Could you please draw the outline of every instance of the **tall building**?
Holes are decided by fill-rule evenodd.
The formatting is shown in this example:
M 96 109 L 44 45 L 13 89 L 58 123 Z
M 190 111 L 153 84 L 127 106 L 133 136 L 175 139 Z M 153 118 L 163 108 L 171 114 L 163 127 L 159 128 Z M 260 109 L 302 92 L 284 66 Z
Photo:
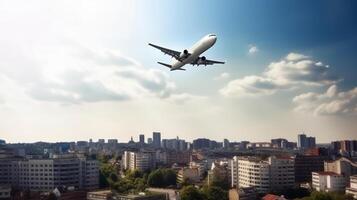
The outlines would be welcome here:
M 260 193 L 264 193 L 268 192 L 272 190 L 277 190 L 286 188 L 290 188 L 294 187 L 295 182 L 294 163 L 294 159 L 289 157 L 278 157 L 272 156 L 267 159 L 263 159 L 259 157 L 234 157 L 231 163 L 231 175 L 232 187 L 254 187 Z
M 125 151 L 122 158 L 123 160 L 123 165 L 124 169 L 135 170 L 145 171 L 146 170 L 154 169 L 156 166 L 155 152 L 151 151 L 138 151 L 140 152 Z
M 153 141 L 153 139 L 152 138 L 148 138 L 147 141 L 148 144 L 152 145 Z
M 295 160 L 295 182 L 300 183 L 312 182 L 312 178 L 311 173 L 314 172 L 319 171 L 323 171 L 324 169 L 324 160 L 328 159 L 328 157 L 326 156 L 322 156 L 316 155 L 312 156 L 302 155 L 296 155 Z
M 62 187 L 72 187 L 76 189 L 97 189 L 99 186 L 99 165 L 97 160 L 92 160 L 87 158 L 82 155 L 70 154 L 64 154 L 62 155 L 54 155 L 53 158 L 47 159 L 30 159 L 12 160 L 9 165 L 11 165 L 11 171 L 8 172 L 9 179 L 7 179 L 9 185 L 23 189 L 28 189 L 32 191 L 51 191 L 55 188 Z M 4 166 L 0 164 L 1 168 Z M 2 163 L 1 159 L 0 163 Z
M 160 148 L 161 146 L 161 133 L 159 132 L 153 132 L 153 146 L 156 148 Z
M 336 141 L 332 142 L 333 150 L 337 153 L 347 153 L 351 154 L 355 152 L 357 152 L 357 140 L 344 140 L 340 141 Z
M 230 147 L 230 143 L 228 139 L 224 139 L 223 142 L 223 147 L 224 149 L 228 149 Z
M 194 140 L 193 141 L 193 149 L 206 149 L 210 148 L 210 140 L 205 138 L 199 138 Z
M 145 135 L 144 134 L 140 134 L 139 137 L 139 143 L 141 144 L 145 144 Z
M 299 134 L 298 137 L 298 148 L 302 149 L 311 148 L 317 147 L 316 146 L 316 138 L 314 137 L 308 137 L 304 134 Z

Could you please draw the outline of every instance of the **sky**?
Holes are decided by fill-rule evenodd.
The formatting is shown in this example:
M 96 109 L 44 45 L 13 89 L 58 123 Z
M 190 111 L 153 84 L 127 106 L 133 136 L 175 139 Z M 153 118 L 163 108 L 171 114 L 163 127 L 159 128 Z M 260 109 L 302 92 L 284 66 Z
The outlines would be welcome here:
M 297 141 L 297 134 L 304 132 L 308 135 L 316 137 L 319 144 L 341 139 L 357 139 L 357 1 L 285 1 L 281 0 L 265 1 L 252 0 L 246 1 L 190 1 L 186 0 L 176 1 L 159 0 L 151 1 L 128 0 L 118 1 L 38 1 L 0 1 L 0 137 L 8 142 L 65 141 L 117 138 L 121 142 L 127 142 L 132 135 L 135 141 L 140 133 L 150 137 L 153 131 L 160 131 L 163 138 L 183 138 L 189 141 L 204 137 L 220 141 L 226 138 L 232 141 L 247 140 L 261 142 L 276 138 L 286 138 L 292 141 Z M 169 71 L 155 62 L 159 61 L 169 63 L 171 58 L 148 46 L 149 42 L 179 51 L 189 48 L 202 37 L 210 32 L 218 35 L 217 43 L 203 55 L 209 59 L 226 61 L 225 65 L 203 66 L 186 66 L 186 71 Z

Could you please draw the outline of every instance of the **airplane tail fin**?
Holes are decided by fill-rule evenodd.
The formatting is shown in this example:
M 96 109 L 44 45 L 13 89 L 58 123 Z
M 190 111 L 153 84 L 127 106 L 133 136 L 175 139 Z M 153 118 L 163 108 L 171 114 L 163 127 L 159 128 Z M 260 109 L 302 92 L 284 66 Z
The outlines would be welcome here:
M 173 69 L 172 70 L 172 66 L 168 64 L 160 62 L 157 63 L 165 66 L 171 69 L 170 70 L 170 71 L 179 70 L 186 70 L 181 68 Z
M 165 66 L 171 69 L 173 67 L 170 65 L 165 63 L 159 62 L 157 63 Z

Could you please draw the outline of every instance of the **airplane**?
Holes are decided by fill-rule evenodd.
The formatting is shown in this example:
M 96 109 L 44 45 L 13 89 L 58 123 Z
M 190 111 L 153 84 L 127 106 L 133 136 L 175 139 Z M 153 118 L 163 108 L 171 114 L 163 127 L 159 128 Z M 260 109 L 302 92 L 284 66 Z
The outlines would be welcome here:
M 179 70 L 186 70 L 182 68 L 182 67 L 187 64 L 195 65 L 200 66 L 198 65 L 203 65 L 224 64 L 225 62 L 211 60 L 207 60 L 205 56 L 199 56 L 214 45 L 218 37 L 214 34 L 208 34 L 201 39 L 194 45 L 189 50 L 185 49 L 181 52 L 162 47 L 149 43 L 149 45 L 160 50 L 161 51 L 166 55 L 167 54 L 174 58 L 176 58 L 175 59 L 172 64 L 172 65 L 160 62 L 157 63 L 160 64 L 169 68 L 170 68 L 170 71 Z

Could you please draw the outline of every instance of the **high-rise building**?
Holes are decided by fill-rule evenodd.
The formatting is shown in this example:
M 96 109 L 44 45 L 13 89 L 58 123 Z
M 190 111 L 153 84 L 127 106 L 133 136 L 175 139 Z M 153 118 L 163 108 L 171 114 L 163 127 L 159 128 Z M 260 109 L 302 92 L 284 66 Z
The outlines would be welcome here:
M 199 138 L 194 140 L 193 141 L 193 149 L 204 149 L 208 148 L 206 149 L 210 148 L 210 140 L 205 138 Z
M 156 148 L 160 148 L 161 146 L 161 133 L 159 132 L 153 132 L 153 146 Z
M 224 139 L 223 142 L 223 147 L 224 149 L 228 149 L 230 147 L 230 143 L 228 139 Z
M 259 193 L 265 193 L 272 190 L 277 190 L 286 188 L 290 188 L 294 187 L 295 182 L 294 163 L 294 159 L 289 157 L 278 157 L 272 156 L 267 159 L 263 159 L 259 157 L 237 157 L 235 156 L 231 162 L 231 175 L 232 187 L 255 187 Z
M 141 144 L 145 144 L 145 135 L 144 134 L 140 134 L 139 137 L 139 143 Z
M 348 153 L 350 154 L 354 152 L 357 152 L 357 140 L 344 140 L 340 141 L 336 141 L 332 142 L 333 150 L 337 153 Z
M 118 142 L 118 140 L 116 139 L 108 139 L 108 144 L 117 144 Z
M 153 139 L 152 138 L 148 138 L 147 141 L 147 143 L 151 145 L 153 143 Z
M 311 148 L 317 147 L 316 146 L 316 141 L 315 137 L 307 137 L 306 134 L 299 134 L 298 137 L 298 148 L 302 149 Z
M 327 156 L 313 155 L 296 155 L 295 160 L 295 182 L 300 183 L 304 183 L 313 181 L 310 179 L 312 178 L 311 173 L 315 171 L 323 171 L 324 169 L 324 160 L 328 159 L 328 157 Z

